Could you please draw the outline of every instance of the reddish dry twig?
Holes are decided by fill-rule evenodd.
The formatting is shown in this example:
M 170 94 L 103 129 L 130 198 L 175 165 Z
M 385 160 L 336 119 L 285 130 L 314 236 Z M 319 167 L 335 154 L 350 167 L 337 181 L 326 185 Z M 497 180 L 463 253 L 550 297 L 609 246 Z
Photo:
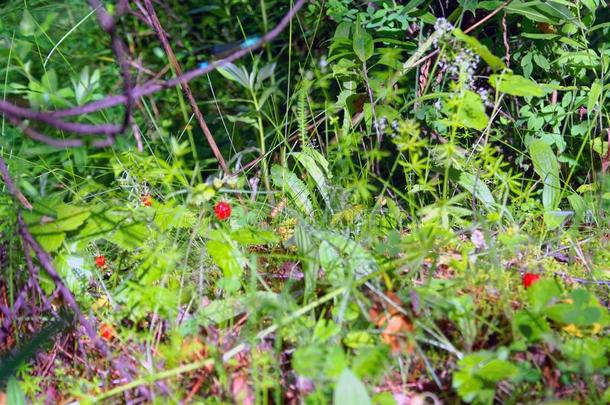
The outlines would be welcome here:
M 507 16 L 506 11 L 503 15 L 502 19 L 503 35 L 503 40 L 505 48 L 505 62 L 507 67 L 510 67 L 510 47 L 508 37 L 508 30 L 506 20 Z
M 126 98 L 125 108 L 123 121 L 117 133 L 121 133 L 125 131 L 130 122 L 134 101 L 132 94 L 133 87 L 129 67 L 129 63 L 126 49 L 127 48 L 116 32 L 116 26 L 117 18 L 126 13 L 129 8 L 127 0 L 119 0 L 117 6 L 116 19 L 109 15 L 100 0 L 89 0 L 90 6 L 96 10 L 97 17 L 101 27 L 109 35 L 111 42 L 111 47 L 116 58 L 120 69 L 123 80 L 124 95 Z M 111 136 L 115 134 L 109 134 Z
M 224 172 L 228 174 L 229 170 L 227 165 L 215 141 L 199 108 L 191 90 L 187 82 L 183 82 L 180 84 L 186 96 L 198 122 L 212 151 Z M 182 69 L 169 43 L 166 33 L 162 27 L 152 4 L 150 0 L 144 0 L 144 3 L 148 17 L 162 45 L 167 56 L 177 75 L 182 75 Z
M 18 232 L 21 238 L 24 251 L 28 257 L 30 249 L 33 250 L 39 262 L 42 267 L 53 281 L 61 296 L 68 306 L 74 313 L 90 339 L 100 351 L 103 355 L 108 356 L 108 350 L 105 344 L 98 338 L 94 328 L 82 313 L 73 295 L 66 286 L 58 273 L 54 268 L 52 259 L 48 253 L 42 248 L 32 235 L 29 230 L 20 211 L 17 212 L 17 220 Z M 17 193 L 17 189 L 10 176 L 4 159 L 0 156 L 0 175 L 10 194 L 16 198 Z M 35 267 L 31 261 L 28 262 L 30 273 L 37 273 Z

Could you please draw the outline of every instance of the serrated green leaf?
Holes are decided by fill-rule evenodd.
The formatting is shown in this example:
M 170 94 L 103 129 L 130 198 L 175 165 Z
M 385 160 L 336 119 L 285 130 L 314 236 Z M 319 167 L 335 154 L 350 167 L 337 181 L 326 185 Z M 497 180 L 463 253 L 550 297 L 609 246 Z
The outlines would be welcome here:
M 44 248 L 49 251 L 53 251 L 57 249 L 65 238 L 67 231 L 71 231 L 80 227 L 87 219 L 91 213 L 89 209 L 85 207 L 80 207 L 62 203 L 55 207 L 55 219 L 48 220 L 48 222 L 30 226 L 30 231 Z
M 118 227 L 121 222 L 124 221 L 124 218 L 109 211 L 95 209 L 87 220 L 84 226 L 80 231 L 78 235 L 75 239 L 84 244 L 94 241 L 103 237 L 111 232 Z
M 551 279 L 540 279 L 529 287 L 527 291 L 528 300 L 531 310 L 535 313 L 539 313 L 548 305 L 552 303 L 561 296 L 561 289 L 555 280 Z
M 50 253 L 56 251 L 62 244 L 66 237 L 66 233 L 60 232 L 59 233 L 39 235 L 32 234 L 44 250 Z
M 196 222 L 195 215 L 186 208 L 185 206 L 168 203 L 169 204 L 159 204 L 155 205 L 155 210 L 154 223 L 158 226 L 160 231 L 164 231 L 171 228 L 183 228 L 191 226 Z
M 133 250 L 141 246 L 148 237 L 149 233 L 148 227 L 143 223 L 136 222 L 134 223 L 125 223 L 111 235 L 104 237 L 108 240 L 116 244 L 121 248 L 127 250 Z

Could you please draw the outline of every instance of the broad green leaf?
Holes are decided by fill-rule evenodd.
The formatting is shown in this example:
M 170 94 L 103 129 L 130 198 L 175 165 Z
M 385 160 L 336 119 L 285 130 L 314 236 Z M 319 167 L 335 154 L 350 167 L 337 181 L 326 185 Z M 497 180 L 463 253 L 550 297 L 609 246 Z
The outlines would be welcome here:
M 550 146 L 540 139 L 532 141 L 529 148 L 530 156 L 536 172 L 541 178 L 543 182 L 543 205 L 548 211 L 556 208 L 559 202 L 560 189 L 559 166 L 556 156 Z
M 368 405 L 372 404 L 366 388 L 360 379 L 348 368 L 346 368 L 341 375 L 336 385 L 333 396 L 333 405 Z
M 92 213 L 81 230 L 76 238 L 84 246 L 89 243 L 106 236 L 114 230 L 119 227 L 121 223 L 125 221 L 125 217 L 112 212 L 113 211 L 105 211 L 97 208 L 92 210 Z
M 568 22 L 571 24 L 576 24 L 581 25 L 577 18 L 570 10 L 566 5 L 570 5 L 568 6 L 573 7 L 575 5 L 568 2 L 564 2 L 559 0 L 548 0 L 550 1 L 540 2 L 537 6 L 539 10 L 549 16 L 557 18 L 559 22 L 563 21 Z M 565 3 L 565 5 L 560 3 Z
M 550 332 L 550 328 L 544 316 L 539 314 L 536 314 L 530 311 L 524 310 L 518 310 L 513 317 L 513 322 L 515 330 L 525 338 L 529 342 L 536 342 L 541 340 L 545 334 Z
M 560 66 L 564 67 L 589 68 L 597 68 L 600 64 L 600 58 L 593 49 L 589 49 L 582 51 L 568 52 L 564 52 L 553 62 Z
M 269 230 L 260 229 L 257 227 L 247 227 L 243 228 L 239 228 L 231 233 L 231 239 L 243 245 L 257 245 L 270 244 L 278 242 L 279 238 L 277 234 Z
M 539 280 L 530 286 L 527 291 L 529 305 L 534 313 L 539 313 L 548 305 L 552 303 L 561 296 L 561 289 L 555 280 L 543 278 Z
M 329 188 L 327 180 L 322 170 L 316 163 L 312 156 L 305 151 L 301 152 L 297 152 L 291 153 L 297 160 L 306 170 L 307 172 L 315 182 L 319 192 L 322 197 L 328 208 L 331 208 L 330 197 L 328 192 Z
M 246 116 L 228 115 L 230 114 L 226 115 L 226 116 L 229 121 L 233 123 L 240 122 L 251 126 L 255 129 L 258 129 L 258 121 L 251 117 Z
M 344 21 L 339 24 L 336 29 L 334 35 L 333 39 L 341 39 L 339 38 L 349 39 L 350 35 L 350 32 L 353 28 L 353 23 L 348 21 Z
M 216 264 L 223 272 L 224 277 L 226 281 L 225 287 L 229 290 L 236 290 L 239 286 L 239 281 L 241 278 L 243 272 L 243 268 L 238 259 L 241 257 L 241 253 L 235 250 L 232 245 L 227 242 L 216 240 L 209 240 L 206 244 L 207 250 L 210 256 Z
M 535 6 L 543 3 L 539 1 L 530 1 L 526 2 L 519 0 L 513 0 L 509 5 L 505 7 L 506 12 L 510 14 L 518 14 L 523 16 L 534 22 L 541 22 L 551 24 L 555 24 L 559 22 L 557 19 L 553 18 L 542 11 Z
M 327 178 L 331 178 L 332 174 L 329 170 L 329 164 L 326 158 L 319 152 L 315 149 L 308 147 L 304 147 L 303 150 L 307 152 L 318 164 L 324 171 L 324 173 Z
M 608 141 L 602 140 L 602 138 L 597 137 L 591 141 L 591 146 L 593 150 L 594 151 L 598 154 L 602 156 L 607 154 L 609 150 L 609 145 Z
M 571 206 L 575 213 L 575 218 L 580 221 L 584 219 L 587 209 L 587 205 L 585 201 L 581 196 L 576 193 L 573 193 L 567 197 L 567 198 Z
M 497 382 L 504 379 L 508 379 L 513 377 L 517 375 L 518 371 L 517 367 L 510 362 L 505 360 L 498 359 L 494 359 L 480 365 L 476 372 L 477 376 L 485 380 L 493 382 Z
M 461 186 L 468 191 L 475 197 L 484 204 L 485 208 L 489 209 L 493 207 L 495 203 L 495 200 L 491 192 L 485 183 L 481 179 L 470 173 L 462 172 L 460 176 L 458 181 Z
M 25 395 L 21 388 L 19 383 L 15 377 L 11 376 L 8 380 L 7 387 L 6 386 L 7 405 L 26 405 L 26 400 Z
M 488 118 L 485 112 L 485 107 L 479 95 L 471 91 L 464 91 L 462 97 L 456 100 L 457 110 L 455 117 L 457 124 L 469 128 L 473 128 L 479 130 L 484 130 L 488 123 Z
M 366 62 L 374 53 L 374 44 L 372 36 L 366 30 L 358 21 L 355 26 L 355 29 L 353 41 L 353 49 L 356 55 L 360 60 L 362 62 Z
M 88 207 L 80 207 L 67 204 L 60 204 L 56 209 L 58 219 L 54 222 L 60 230 L 67 231 L 75 230 L 83 224 L 85 220 L 89 217 L 91 213 Z
M 248 302 L 250 298 L 259 302 L 266 300 L 276 301 L 278 298 L 275 293 L 264 291 L 257 291 L 253 297 L 246 296 L 230 297 L 222 299 L 216 299 L 212 301 L 204 307 L 199 309 L 195 315 L 197 321 L 202 323 L 206 326 L 212 324 L 220 324 L 228 321 L 240 314 L 248 310 Z
M 319 258 L 320 264 L 325 272 L 329 274 L 333 273 L 336 269 L 342 265 L 342 260 L 339 254 L 335 248 L 331 244 L 325 240 L 322 240 L 319 246 L 318 251 Z
M 489 65 L 492 70 L 497 71 L 501 70 L 506 69 L 505 63 L 498 57 L 491 53 L 487 47 L 479 42 L 476 38 L 465 34 L 459 29 L 455 29 L 452 34 L 458 39 L 464 42 L 477 54 Z
M 64 282 L 71 292 L 78 294 L 85 291 L 89 285 L 92 274 L 90 270 L 88 269 L 84 258 L 75 254 L 57 254 L 54 259 L 54 265 L 61 276 Z
M 546 226 L 548 230 L 556 229 L 562 225 L 573 213 L 569 211 L 565 211 L 546 209 L 543 214 L 543 219 Z
M 325 241 L 329 244 L 344 257 L 343 262 L 351 273 L 356 275 L 357 278 L 364 276 L 376 270 L 377 268 L 377 264 L 373 257 L 361 244 L 338 233 L 327 231 L 319 231 L 316 235 L 320 240 Z
M 31 14 L 28 10 L 24 10 L 24 13 L 18 29 L 23 36 L 33 36 L 36 31 L 36 22 Z
M 603 85 L 600 79 L 596 79 L 591 86 L 591 88 L 588 96 L 587 107 L 588 114 L 592 114 L 595 106 L 601 94 Z
M 504 73 L 506 74 L 494 74 L 489 77 L 489 83 L 500 92 L 515 96 L 524 96 L 522 97 L 530 96 L 541 97 L 546 94 L 545 88 L 534 82 L 519 75 Z
M 560 35 L 555 34 L 535 33 L 522 33 L 519 35 L 525 38 L 535 39 L 550 40 L 554 39 L 559 37 Z
M 48 217 L 45 221 L 39 220 L 40 224 L 30 226 L 30 231 L 36 238 L 41 245 L 48 251 L 55 251 L 62 243 L 66 236 L 66 232 L 74 230 L 80 227 L 87 219 L 91 213 L 88 208 L 75 206 L 62 203 L 54 207 L 55 211 L 55 218 Z
M 53 252 L 57 250 L 61 245 L 66 238 L 66 234 L 63 232 L 57 232 L 59 233 L 47 234 L 43 234 L 37 235 L 33 233 L 33 235 L 38 242 L 45 251 L 49 252 Z
M 277 187 L 288 193 L 301 211 L 308 215 L 312 215 L 313 209 L 311 201 L 309 197 L 309 191 L 305 185 L 296 175 L 286 168 L 274 164 L 271 169 L 271 176 L 274 183 Z
M 238 83 L 246 88 L 250 88 L 250 80 L 247 74 L 244 69 L 239 67 L 232 63 L 227 63 L 222 67 L 217 68 L 217 70 L 221 75 L 230 80 Z

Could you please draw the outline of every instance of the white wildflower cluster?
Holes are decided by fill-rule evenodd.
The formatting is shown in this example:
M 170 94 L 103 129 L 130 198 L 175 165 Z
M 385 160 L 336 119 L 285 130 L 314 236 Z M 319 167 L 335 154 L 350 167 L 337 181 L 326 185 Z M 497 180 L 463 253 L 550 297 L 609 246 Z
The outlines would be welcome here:
M 443 71 L 447 71 L 451 76 L 455 80 L 462 84 L 466 89 L 473 89 L 475 80 L 474 75 L 477 68 L 480 62 L 480 57 L 471 50 L 467 48 L 463 48 L 452 57 L 444 54 L 439 63 L 439 68 Z
M 378 119 L 373 121 L 373 128 L 376 133 L 394 135 L 398 131 L 399 125 L 399 121 L 395 119 L 389 124 L 387 117 L 382 117 Z
M 491 96 L 489 90 L 485 88 L 481 87 L 476 90 L 479 95 L 484 103 L 486 107 L 493 107 L 493 104 Z
M 438 48 L 438 43 L 439 39 L 445 36 L 453 31 L 454 26 L 444 18 L 438 18 L 435 23 L 434 28 L 435 31 L 434 36 L 434 46 Z

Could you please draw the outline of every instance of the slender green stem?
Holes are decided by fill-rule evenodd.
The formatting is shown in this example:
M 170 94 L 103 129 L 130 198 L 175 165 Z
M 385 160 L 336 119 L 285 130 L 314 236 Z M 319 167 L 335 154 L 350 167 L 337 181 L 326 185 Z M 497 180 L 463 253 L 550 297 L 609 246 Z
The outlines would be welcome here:
M 214 359 L 205 359 L 200 361 L 192 363 L 144 377 L 132 381 L 126 384 L 115 387 L 96 397 L 90 398 L 90 400 L 96 403 L 124 392 L 142 385 L 150 384 L 156 381 L 177 376 L 178 375 L 205 367 L 214 363 Z

